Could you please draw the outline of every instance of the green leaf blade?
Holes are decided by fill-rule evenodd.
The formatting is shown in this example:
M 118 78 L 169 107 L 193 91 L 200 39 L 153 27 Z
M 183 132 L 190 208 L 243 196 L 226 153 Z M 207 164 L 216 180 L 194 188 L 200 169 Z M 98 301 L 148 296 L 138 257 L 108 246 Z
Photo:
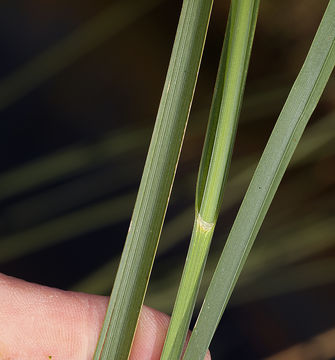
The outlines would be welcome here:
M 330 1 L 303 66 L 294 84 L 276 124 L 249 186 L 248 190 L 243 201 L 214 274 L 183 360 L 203 359 L 210 342 L 238 278 L 256 236 L 297 144 L 310 117 L 317 104 L 335 64 L 335 0 Z
M 94 360 L 112 359 L 121 360 L 128 358 L 140 310 L 142 305 L 168 202 L 179 156 L 195 86 L 212 6 L 212 0 L 185 0 L 183 5 L 173 50 L 149 150 L 130 226 L 110 300 L 94 358 Z
M 22 66 L 6 77 L 0 80 L 0 111 L 2 111 L 16 102 L 57 74 L 73 64 L 80 58 L 96 48 L 103 43 L 110 37 L 121 31 L 132 23 L 152 10 L 160 4 L 163 0 L 148 0 L 142 1 L 138 4 L 131 0 L 122 0 L 114 2 L 100 13 L 89 20 L 64 38 L 33 58 Z
M 197 193 L 202 195 L 198 195 L 197 210 L 205 221 L 210 222 L 215 222 L 219 212 L 222 200 L 223 193 L 229 170 L 242 99 L 244 91 L 247 72 L 256 24 L 259 6 L 259 1 L 244 2 L 242 1 L 233 1 L 230 12 L 227 30 L 227 38 L 224 45 L 222 58 L 220 62 L 217 91 L 222 93 L 218 105 L 214 96 L 213 109 L 215 115 L 217 105 L 220 108 L 217 115 L 219 120 L 214 120 L 210 119 L 210 126 L 213 121 L 213 128 L 209 127 L 209 139 L 215 132 L 215 138 L 206 142 L 204 150 L 204 158 L 203 163 L 208 162 L 210 164 L 205 165 L 206 171 L 200 171 L 199 176 Z M 211 154 L 210 158 L 206 155 L 207 151 Z M 224 72 L 224 77 L 220 72 Z M 212 149 L 208 149 L 211 144 Z
M 161 360 L 179 360 L 181 355 L 194 308 L 218 214 L 221 204 L 222 196 L 228 173 L 243 92 L 257 18 L 259 1 L 248 2 L 240 1 L 234 1 L 231 6 L 225 39 L 220 62 L 204 149 L 198 179 L 196 201 L 195 218 L 191 241 L 179 289 L 161 358 Z
M 204 222 L 199 215 L 195 220 L 189 250 L 187 256 L 186 263 L 176 301 L 166 340 L 160 360 L 169 360 L 180 359 L 189 327 L 189 325 L 198 292 L 206 261 L 210 244 L 215 226 L 211 224 Z

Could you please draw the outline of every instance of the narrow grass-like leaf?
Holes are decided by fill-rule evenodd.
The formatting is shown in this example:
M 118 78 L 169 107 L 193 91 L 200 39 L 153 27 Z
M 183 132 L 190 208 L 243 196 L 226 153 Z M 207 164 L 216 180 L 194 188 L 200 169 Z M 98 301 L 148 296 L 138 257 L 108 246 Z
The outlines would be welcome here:
M 288 261 L 293 261 L 302 254 L 302 249 L 311 249 L 308 256 L 312 256 L 316 251 L 320 252 L 319 248 L 315 249 L 315 246 L 325 247 L 326 235 L 321 236 L 321 241 L 315 242 L 309 241 L 307 246 L 304 240 L 309 239 L 310 231 L 297 235 L 296 227 L 300 228 L 299 222 L 294 230 L 289 229 L 284 233 L 280 232 L 277 236 L 274 236 L 272 222 L 263 231 L 263 238 L 271 233 L 271 241 L 265 249 L 254 249 L 246 265 L 246 271 L 254 273 L 256 267 L 261 273 L 264 268 L 267 272 L 267 264 L 281 266 Z M 331 131 L 335 124 L 334 118 L 335 113 L 332 112 L 307 128 L 289 164 L 290 169 L 313 162 L 324 156 L 324 147 L 333 142 L 335 138 L 335 131 Z M 165 225 L 157 254 L 162 254 L 178 244 L 184 238 L 188 235 L 189 228 L 192 224 L 192 219 L 194 211 L 191 205 L 172 219 Z M 109 274 L 116 273 L 117 266 L 115 258 L 102 266 L 74 285 L 70 290 L 101 294 L 106 294 L 112 285 L 114 278 Z M 236 168 L 235 175 L 228 177 L 229 192 L 226 192 L 223 208 L 227 210 L 241 198 L 243 189 L 247 187 L 247 183 L 256 167 L 251 158 L 247 161 L 237 159 L 232 165 Z M 172 310 L 164 304 L 170 303 L 171 296 L 167 295 L 164 290 L 160 288 L 159 293 L 154 292 L 154 297 L 163 299 L 161 304 L 151 297 L 147 298 L 150 304 L 161 306 L 167 313 Z M 281 249 L 285 248 L 287 252 L 280 257 L 281 261 L 276 261 L 277 257 L 273 255 L 279 250 L 275 244 L 279 243 L 284 239 Z M 301 177 L 288 185 L 294 189 L 301 185 Z M 213 259 L 209 259 L 210 264 L 207 263 L 208 274 L 216 268 L 212 264 Z M 209 275 L 202 282 L 201 287 L 207 287 L 209 283 Z M 51 227 L 46 230 L 46 239 L 55 230 Z M 316 208 L 325 207 L 324 200 L 319 204 L 315 204 Z M 292 248 L 298 241 L 292 241 L 293 237 L 298 240 L 300 248 Z M 171 278 L 178 275 L 177 266 L 172 273 Z M 0 254 L 4 251 L 0 240 Z M 331 154 L 335 153 L 334 147 L 330 147 Z M 308 220 L 309 225 L 316 219 Z M 296 211 L 290 207 L 290 212 Z M 286 197 L 281 201 L 288 201 Z M 285 207 L 284 214 L 288 213 Z M 323 230 L 327 230 L 322 224 Z M 305 227 L 304 221 L 301 226 Z M 289 237 L 289 244 L 286 242 Z M 165 289 L 169 287 L 165 284 Z M 20 245 L 12 245 L 18 247 Z
M 139 314 L 143 301 L 164 218 L 178 160 L 195 86 L 212 6 L 212 0 L 185 0 L 182 8 L 177 32 L 153 134 L 138 194 L 128 234 L 118 270 L 103 326 L 93 360 L 104 360 L 109 359 L 122 360 L 128 358 Z
M 151 130 L 148 128 L 142 128 L 133 130 L 129 128 L 123 128 L 118 131 L 105 135 L 97 142 L 93 144 L 71 146 L 46 155 L 9 170 L 0 174 L 0 201 L 37 188 L 89 170 L 121 156 L 125 153 L 139 151 L 147 146 L 147 139 Z M 272 91 L 258 93 L 251 95 L 245 99 L 243 110 L 245 114 L 244 119 L 246 121 L 258 120 L 273 113 L 272 107 L 279 102 L 286 87 L 284 88 L 277 88 Z M 198 125 L 200 120 L 207 115 L 207 110 L 203 109 L 193 115 L 194 124 Z M 197 136 L 200 131 L 200 126 L 195 126 L 190 136 Z M 259 106 L 260 98 L 266 102 L 267 106 Z M 328 132 L 329 136 L 333 132 Z
M 248 286 L 236 288 L 236 293 L 232 299 L 232 305 L 239 306 L 248 302 L 253 302 L 262 300 L 276 296 L 308 289 L 319 287 L 326 284 L 332 284 L 335 280 L 335 257 L 329 258 L 325 257 L 320 259 L 310 261 L 282 268 L 278 271 L 268 271 L 262 272 L 262 276 L 258 277 L 257 281 L 249 282 Z
M 240 110 L 253 40 L 259 5 L 259 1 L 244 2 L 237 0 L 233 0 L 231 7 L 227 28 L 227 33 L 223 48 L 209 122 L 199 172 L 196 193 L 196 211 L 205 222 L 212 223 L 216 221 L 220 209 L 224 188 L 228 174 L 237 125 L 237 121 Z
M 0 200 L 2 200 L 28 192 L 75 175 L 90 171 L 98 166 L 102 166 L 111 161 L 129 152 L 136 151 L 144 147 L 147 142 L 145 138 L 149 133 L 148 129 L 138 129 L 131 131 L 126 128 L 112 134 L 108 134 L 95 143 L 82 145 L 73 146 L 33 160 L 27 163 L 0 174 Z
M 247 2 L 243 1 L 233 1 L 229 15 L 226 34 L 221 56 L 204 148 L 198 177 L 194 224 L 190 246 L 168 332 L 161 357 L 162 360 L 176 360 L 180 359 L 196 300 L 209 249 L 221 203 L 225 183 L 227 178 L 244 88 L 258 12 L 259 0 Z
M 184 357 L 185 360 L 203 359 L 210 342 L 254 241 L 279 184 L 305 127 L 320 98 L 335 64 L 335 0 L 330 0 L 320 25 L 303 66 L 293 86 L 264 151 L 250 184 L 232 228 L 214 274 Z
M 107 199 L 94 205 L 48 221 L 13 234 L 4 235 L 0 236 L 0 262 L 9 261 L 60 243 L 69 239 L 125 220 L 131 211 L 131 204 L 136 195 L 131 193 L 112 200 Z M 329 147 L 330 153 L 325 152 L 328 157 L 335 152 L 334 147 L 328 146 L 332 144 L 335 138 L 334 121 L 335 114 L 331 113 L 308 128 L 300 142 L 289 165 L 290 168 L 308 164 L 324 156 L 325 148 Z M 242 196 L 242 192 L 251 176 L 256 166 L 253 159 L 245 160 L 237 160 L 233 165 L 237 170 L 235 175 L 228 179 L 229 192 L 225 194 L 224 208 L 227 209 L 237 203 Z M 163 230 L 163 241 L 158 249 L 161 253 L 169 249 L 187 236 L 191 217 L 194 211 L 191 205 L 168 223 Z M 36 214 L 37 210 L 29 204 L 24 202 L 21 209 L 17 209 L 20 204 L 15 203 L 11 209 L 13 216 L 9 218 L 11 222 L 19 223 L 17 212 L 22 214 L 32 212 Z M 87 287 L 78 285 L 77 290 L 89 292 L 106 293 L 108 288 L 112 285 L 113 281 L 108 274 L 104 278 L 108 278 L 102 290 L 91 285 Z M 105 144 L 110 150 L 109 143 L 100 143 L 97 148 L 84 150 L 92 157 L 91 161 L 96 158 L 95 152 L 99 153 Z M 99 283 L 100 268 L 95 276 L 94 274 L 83 280 L 84 285 L 87 280 L 90 284 Z M 44 210 L 46 206 L 42 201 L 38 208 Z M 49 205 L 50 201 L 48 196 L 44 199 Z M 298 182 L 301 189 L 301 179 L 297 178 Z M 294 182 L 290 187 L 298 187 Z M 301 253 L 301 251 L 295 250 L 295 252 Z M 139 133 L 133 132 L 134 136 Z M 56 192 L 57 197 L 61 196 Z M 6 218 L 6 210 L 4 213 Z
M 179 243 L 183 237 L 187 235 L 189 227 L 187 225 L 192 226 L 193 212 L 193 207 L 188 208 L 165 224 L 159 246 L 157 250 L 157 256 L 164 254 Z M 112 274 L 116 273 L 117 265 L 119 261 L 119 255 L 112 260 L 97 269 L 72 287 L 72 290 L 77 291 L 81 291 L 98 294 L 106 294 L 112 285 L 114 280 Z M 0 248 L 0 254 L 1 252 L 1 246 Z
M 135 197 L 133 192 L 128 194 L 92 205 L 86 207 L 78 211 L 64 215 L 23 231 L 5 236 L 0 237 L 0 263 L 12 260 L 58 244 L 74 237 L 78 236 L 118 223 L 125 219 L 131 213 L 131 204 Z
M 133 0 L 119 0 L 85 23 L 63 39 L 50 47 L 0 81 L 0 111 L 11 105 L 54 76 L 74 63 L 83 56 L 95 49 L 114 35 L 128 26 L 160 4 L 163 0 L 147 0 L 134 2 Z

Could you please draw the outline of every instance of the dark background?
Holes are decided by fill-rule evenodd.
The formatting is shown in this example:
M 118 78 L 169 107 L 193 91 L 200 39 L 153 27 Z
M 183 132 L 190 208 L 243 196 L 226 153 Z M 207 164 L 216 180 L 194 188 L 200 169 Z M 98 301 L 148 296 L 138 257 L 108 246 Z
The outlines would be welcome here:
M 122 250 L 159 102 L 182 2 L 159 0 L 149 8 L 146 1 L 81 1 L 3 0 L 0 4 L 0 109 L 1 113 L 0 130 L 0 272 L 44 285 L 108 295 L 111 289 L 119 255 Z M 335 230 L 334 213 L 335 185 L 335 82 L 332 76 L 278 191 L 211 347 L 213 359 L 262 359 L 288 349 L 288 353 L 270 359 L 335 359 L 335 323 Z M 292 84 L 303 62 L 327 3 L 319 0 L 264 1 L 261 6 L 230 178 L 204 278 L 203 294 L 255 166 Z M 198 83 L 176 180 L 146 300 L 147 304 L 170 314 L 191 232 L 196 177 L 227 16 L 229 1 L 216 1 L 214 7 Z

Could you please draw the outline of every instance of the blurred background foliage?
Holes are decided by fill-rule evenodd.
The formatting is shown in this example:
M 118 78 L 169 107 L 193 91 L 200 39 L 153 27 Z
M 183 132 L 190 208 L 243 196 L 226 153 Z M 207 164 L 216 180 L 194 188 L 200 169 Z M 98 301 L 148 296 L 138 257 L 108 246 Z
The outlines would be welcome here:
M 0 171 L 0 271 L 26 280 L 57 287 L 100 294 L 109 294 L 127 230 L 164 81 L 182 1 L 148 0 L 49 1 L 35 0 L 3 0 L 0 5 L 1 49 L 0 68 L 1 154 Z M 332 76 L 284 178 L 212 344 L 213 359 L 246 359 L 335 359 L 335 311 L 333 306 L 335 299 L 335 80 Z M 229 182 L 200 293 L 203 295 L 249 180 L 290 88 L 302 64 L 327 3 L 319 0 L 262 0 L 261 7 Z M 192 228 L 196 176 L 225 27 L 229 2 L 216 0 L 188 128 L 164 229 L 145 303 L 167 313 L 171 312 Z

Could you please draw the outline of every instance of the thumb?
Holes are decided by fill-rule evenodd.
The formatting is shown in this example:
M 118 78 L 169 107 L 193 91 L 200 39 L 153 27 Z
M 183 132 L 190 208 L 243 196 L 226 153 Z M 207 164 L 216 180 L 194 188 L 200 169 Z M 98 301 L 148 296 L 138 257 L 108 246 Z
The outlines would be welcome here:
M 64 291 L 30 283 L 4 275 L 0 274 L 0 359 L 41 360 L 92 360 L 108 302 L 107 297 Z M 143 306 L 133 344 L 130 360 L 158 360 L 162 349 L 169 321 L 168 316 L 156 310 Z M 209 352 L 205 360 L 210 360 Z

